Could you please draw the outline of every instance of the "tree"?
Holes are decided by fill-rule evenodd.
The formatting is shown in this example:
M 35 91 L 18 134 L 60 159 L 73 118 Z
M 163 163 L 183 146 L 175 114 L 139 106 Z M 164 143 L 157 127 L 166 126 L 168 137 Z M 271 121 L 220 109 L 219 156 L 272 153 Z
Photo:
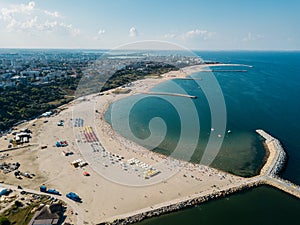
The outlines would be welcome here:
M 7 219 L 9 218 L 4 217 L 0 217 L 0 225 L 11 225 L 11 222 Z
M 17 200 L 16 200 L 14 204 L 15 204 L 16 207 L 22 207 L 23 206 L 22 202 L 21 202 Z

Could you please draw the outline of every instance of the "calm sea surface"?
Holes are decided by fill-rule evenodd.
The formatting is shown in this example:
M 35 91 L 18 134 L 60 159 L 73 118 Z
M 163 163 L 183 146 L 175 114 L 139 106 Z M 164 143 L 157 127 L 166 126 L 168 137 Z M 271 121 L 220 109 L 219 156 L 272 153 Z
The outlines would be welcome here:
M 288 153 L 289 159 L 285 170 L 282 175 L 284 178 L 300 184 L 300 144 L 299 140 L 300 128 L 300 52 L 197 52 L 197 54 L 205 60 L 210 60 L 231 63 L 246 64 L 254 67 L 214 67 L 215 70 L 246 69 L 248 72 L 213 72 L 221 88 L 225 100 L 227 125 L 223 143 L 218 155 L 211 166 L 243 176 L 250 176 L 257 173 L 263 161 L 264 151 L 260 137 L 255 133 L 255 129 L 262 128 L 280 140 Z M 298 214 L 300 207 L 300 201 L 281 192 L 268 187 L 261 187 L 250 191 L 234 195 L 229 198 L 207 203 L 203 205 L 142 222 L 141 224 L 199 224 L 285 224 L 299 224 Z M 186 103 L 187 99 L 176 97 L 145 96 L 133 107 L 129 105 L 139 97 L 127 98 L 115 103 L 113 109 L 117 112 L 113 122 L 124 121 L 126 107 L 130 107 L 130 116 L 129 121 L 131 132 L 142 140 L 138 143 L 150 147 L 142 141 L 150 136 L 149 123 L 153 117 L 159 117 L 164 120 L 167 131 L 165 139 L 158 145 L 150 146 L 154 151 L 168 155 L 172 154 L 179 142 L 183 140 L 188 143 L 197 131 L 197 127 L 192 127 L 183 133 L 181 123 L 183 115 L 188 115 L 192 113 Z M 211 108 L 203 90 L 194 80 L 177 80 L 163 83 L 153 88 L 152 91 L 176 92 L 177 87 L 182 88 L 186 93 L 198 96 L 196 100 L 191 100 L 197 111 L 198 119 L 200 126 L 199 140 L 196 144 L 195 150 L 190 161 L 199 162 L 207 145 L 211 130 Z M 117 132 L 128 138 L 128 132 L 121 127 Z M 191 76 L 206 79 L 206 71 Z M 183 110 L 179 112 L 174 105 L 182 105 Z M 110 110 L 105 117 L 110 120 Z M 152 132 L 162 127 L 154 127 Z M 186 153 L 183 146 L 182 154 Z M 191 147 L 186 143 L 186 149 Z M 231 133 L 226 132 L 231 129 Z M 194 120 L 192 116 L 190 120 Z

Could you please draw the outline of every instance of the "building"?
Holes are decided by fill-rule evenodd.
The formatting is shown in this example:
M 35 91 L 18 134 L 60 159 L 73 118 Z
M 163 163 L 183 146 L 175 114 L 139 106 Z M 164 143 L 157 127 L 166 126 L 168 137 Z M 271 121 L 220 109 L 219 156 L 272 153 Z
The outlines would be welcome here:
M 63 206 L 60 204 L 52 204 L 51 206 L 47 205 L 41 206 L 39 210 L 36 212 L 31 220 L 28 225 L 55 225 L 59 224 L 61 218 L 63 214 Z
M 20 72 L 20 75 L 28 78 L 34 78 L 35 80 L 35 78 L 40 76 L 40 72 L 38 71 L 33 70 L 31 71 L 24 71 Z

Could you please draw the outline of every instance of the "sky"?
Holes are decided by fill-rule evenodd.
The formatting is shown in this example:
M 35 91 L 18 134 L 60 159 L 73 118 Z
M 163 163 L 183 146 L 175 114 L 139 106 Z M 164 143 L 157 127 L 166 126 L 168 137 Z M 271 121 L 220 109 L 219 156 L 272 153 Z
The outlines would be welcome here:
M 109 49 L 135 42 L 142 42 L 148 40 L 167 42 L 193 50 L 300 50 L 300 0 L 294 0 L 74 0 L 70 1 L 64 0 L 35 0 L 31 1 L 9 0 L 0 0 L 0 48 L 51 48 L 102 49 Z

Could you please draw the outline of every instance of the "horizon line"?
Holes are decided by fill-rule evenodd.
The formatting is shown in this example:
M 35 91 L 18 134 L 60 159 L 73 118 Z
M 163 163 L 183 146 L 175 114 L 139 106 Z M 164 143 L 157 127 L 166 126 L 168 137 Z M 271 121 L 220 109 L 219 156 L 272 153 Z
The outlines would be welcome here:
M 66 48 L 60 47 L 11 47 L 0 47 L 0 51 L 3 50 L 83 50 L 104 51 L 119 51 L 117 50 L 124 51 L 174 51 L 185 51 L 187 50 L 169 49 L 124 49 L 104 48 L 72 48 L 64 47 Z M 233 52 L 235 51 L 256 52 L 296 52 L 300 51 L 300 49 L 214 49 L 216 50 L 210 49 L 192 49 L 192 48 L 188 50 L 195 51 L 215 52 L 220 51 L 229 51 Z

